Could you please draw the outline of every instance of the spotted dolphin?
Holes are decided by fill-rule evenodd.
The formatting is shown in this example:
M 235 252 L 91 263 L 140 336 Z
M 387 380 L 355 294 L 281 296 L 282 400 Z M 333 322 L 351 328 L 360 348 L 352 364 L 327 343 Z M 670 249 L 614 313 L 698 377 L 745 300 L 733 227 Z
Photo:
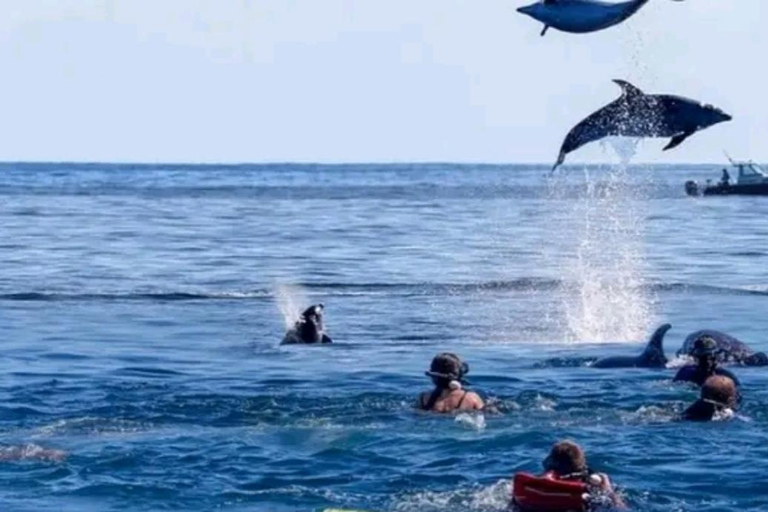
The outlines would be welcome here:
M 663 344 L 664 337 L 671 327 L 671 324 L 664 324 L 654 332 L 645 349 L 639 356 L 618 356 L 599 359 L 592 364 L 592 367 L 604 369 L 617 368 L 665 368 L 667 363 L 667 359 L 664 353 Z
M 564 32 L 575 33 L 587 33 L 602 30 L 621 23 L 639 11 L 650 0 L 630 0 L 618 3 L 598 0 L 544 0 L 519 8 L 517 11 L 545 24 L 540 35 L 544 36 L 550 27 Z
M 304 311 L 291 329 L 290 328 L 280 344 L 308 344 L 331 343 L 331 338 L 326 334 L 323 317 L 324 313 L 324 304 L 318 304 L 309 307 Z
M 647 94 L 628 82 L 621 80 L 613 80 L 623 91 L 622 97 L 595 112 L 577 124 L 567 135 L 561 147 L 557 161 L 553 167 L 553 171 L 564 162 L 566 155 L 589 143 L 611 136 L 654 138 L 671 138 L 664 151 L 675 148 L 696 132 L 725 121 L 730 121 L 732 117 L 716 107 L 678 96 Z
M 717 347 L 716 357 L 719 363 L 731 363 L 742 364 L 748 366 L 768 366 L 768 355 L 762 352 L 756 352 L 750 348 L 747 344 L 734 337 L 719 331 L 706 329 L 691 333 L 685 340 L 682 348 L 678 351 L 677 355 L 692 355 L 694 344 L 699 338 L 708 337 L 714 340 Z

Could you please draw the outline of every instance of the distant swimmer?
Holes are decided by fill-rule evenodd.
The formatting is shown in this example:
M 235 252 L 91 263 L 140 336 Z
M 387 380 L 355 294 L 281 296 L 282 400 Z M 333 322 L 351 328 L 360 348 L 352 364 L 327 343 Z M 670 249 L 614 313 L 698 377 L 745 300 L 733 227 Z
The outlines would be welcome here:
M 708 378 L 714 375 L 721 375 L 730 378 L 738 386 L 740 386 L 740 382 L 734 374 L 726 369 L 718 367 L 717 356 L 717 344 L 715 340 L 707 335 L 697 339 L 695 343 L 691 355 L 696 359 L 696 365 L 691 365 L 680 368 L 673 381 L 693 382 L 699 386 L 702 386 Z
M 606 474 L 593 472 L 588 466 L 585 454 L 582 448 L 574 442 L 566 440 L 555 444 L 543 463 L 544 474 L 538 477 L 527 473 L 517 473 L 514 478 L 511 509 L 520 512 L 531 512 L 543 510 L 555 512 L 594 510 L 601 507 L 624 510 L 626 506 L 620 495 L 615 492 L 610 479 Z
M 643 352 L 638 356 L 616 356 L 599 359 L 592 364 L 592 367 L 604 369 L 611 368 L 630 368 L 634 367 L 649 368 L 665 368 L 667 363 L 667 359 L 664 352 L 663 345 L 663 341 L 666 334 L 671 328 L 671 324 L 664 324 L 655 331 L 652 336 Z
M 701 389 L 700 399 L 690 406 L 682 415 L 682 419 L 690 421 L 710 421 L 718 419 L 727 419 L 733 416 L 735 410 L 738 404 L 738 392 L 737 387 L 734 381 L 726 376 L 718 375 L 707 378 Z
M 324 304 L 317 304 L 306 309 L 301 315 L 294 325 L 286 334 L 281 344 L 311 344 L 332 343 L 331 339 L 325 332 L 324 322 L 323 318 L 324 312 Z
M 565 161 L 566 155 L 589 143 L 611 136 L 653 138 L 671 138 L 664 151 L 675 148 L 693 134 L 716 124 L 732 120 L 731 116 L 719 109 L 690 99 L 671 95 L 654 95 L 646 94 L 635 86 L 623 80 L 614 80 L 622 89 L 623 93 L 621 97 L 582 120 L 568 133 L 561 147 L 557 161 L 553 167 L 553 171 Z
M 441 413 L 447 413 L 463 411 L 483 410 L 485 406 L 484 402 L 476 393 L 463 389 L 464 385 L 469 384 L 463 379 L 469 371 L 469 366 L 456 355 L 451 353 L 443 353 L 436 356 L 433 360 L 429 371 L 424 373 L 431 378 L 435 386 L 434 391 L 424 393 L 419 397 L 418 407 L 423 410 Z
M 8 462 L 28 460 L 33 460 L 47 462 L 63 462 L 67 457 L 66 452 L 60 450 L 50 449 L 46 449 L 34 444 L 27 444 L 29 445 L 18 446 L 0 447 L 0 462 Z
M 678 351 L 678 355 L 693 355 L 693 351 L 696 341 L 703 337 L 709 337 L 716 343 L 717 347 L 716 357 L 718 362 L 722 364 L 734 363 L 749 366 L 768 366 L 768 355 L 762 352 L 756 352 L 750 348 L 747 344 L 739 340 L 734 337 L 719 331 L 706 329 L 698 331 L 691 334 L 685 340 L 682 348 Z
M 621 23 L 639 11 L 649 0 L 632 0 L 616 3 L 610 3 L 598 0 L 542 0 L 527 6 L 519 8 L 517 11 L 545 24 L 540 36 L 544 36 L 550 27 L 564 32 L 575 33 L 587 33 L 602 30 Z

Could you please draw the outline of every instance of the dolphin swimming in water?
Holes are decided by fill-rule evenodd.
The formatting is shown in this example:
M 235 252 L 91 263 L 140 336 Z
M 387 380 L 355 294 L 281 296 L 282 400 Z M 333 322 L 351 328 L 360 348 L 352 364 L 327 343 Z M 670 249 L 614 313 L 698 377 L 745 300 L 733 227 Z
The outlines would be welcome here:
M 567 135 L 563 143 L 553 171 L 564 162 L 566 155 L 589 143 L 611 136 L 658 138 L 672 138 L 664 149 L 669 150 L 679 145 L 687 138 L 696 132 L 722 122 L 730 121 L 732 117 L 714 106 L 703 104 L 693 100 L 673 95 L 654 95 L 646 94 L 632 84 L 622 80 L 614 80 L 622 89 L 623 93 L 621 97 L 592 114 L 576 125 Z
M 542 0 L 527 6 L 519 8 L 518 12 L 525 14 L 543 23 L 544 27 L 541 33 L 543 37 L 550 27 L 566 32 L 575 33 L 587 33 L 601 30 L 618 24 L 629 18 L 643 7 L 650 0 L 630 0 L 618 3 L 611 3 L 599 0 Z
M 652 336 L 643 352 L 638 356 L 621 356 L 609 357 L 597 360 L 591 367 L 604 369 L 615 368 L 665 368 L 667 363 L 667 359 L 664 353 L 663 344 L 664 337 L 671 327 L 671 324 L 664 324 L 657 329 Z
M 683 346 L 677 353 L 678 356 L 683 355 L 692 355 L 694 344 L 697 340 L 704 337 L 708 337 L 713 339 L 717 346 L 716 358 L 719 363 L 733 363 L 742 364 L 748 366 L 768 366 L 768 355 L 762 352 L 756 352 L 750 348 L 747 344 L 739 340 L 734 337 L 716 330 L 700 330 L 689 335 L 684 342 Z
M 309 307 L 304 311 L 294 325 L 285 335 L 281 344 L 319 344 L 332 343 L 331 338 L 325 333 L 325 326 L 323 318 L 324 314 L 324 304 L 318 304 Z

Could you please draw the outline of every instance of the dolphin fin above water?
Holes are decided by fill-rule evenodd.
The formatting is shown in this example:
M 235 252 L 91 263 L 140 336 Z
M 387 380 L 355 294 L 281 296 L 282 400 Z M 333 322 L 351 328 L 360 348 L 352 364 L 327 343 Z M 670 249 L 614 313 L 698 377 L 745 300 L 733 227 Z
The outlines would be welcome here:
M 621 356 L 609 357 L 597 360 L 592 366 L 594 368 L 606 369 L 615 368 L 662 368 L 666 367 L 667 359 L 664 353 L 663 342 L 666 333 L 673 327 L 669 324 L 664 324 L 654 332 L 641 355 L 635 357 L 629 356 Z
M 617 84 L 622 90 L 622 98 L 629 101 L 642 97 L 644 94 L 642 90 L 625 80 L 619 79 L 614 79 L 613 82 Z

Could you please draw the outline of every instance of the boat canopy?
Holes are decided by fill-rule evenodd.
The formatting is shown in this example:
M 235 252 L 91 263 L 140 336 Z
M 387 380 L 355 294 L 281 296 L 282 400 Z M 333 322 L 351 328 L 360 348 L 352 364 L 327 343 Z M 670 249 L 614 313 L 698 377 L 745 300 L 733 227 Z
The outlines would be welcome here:
M 768 176 L 764 170 L 758 165 L 752 162 L 737 163 L 739 171 L 738 182 L 739 184 L 754 183 L 763 183 L 768 182 Z

